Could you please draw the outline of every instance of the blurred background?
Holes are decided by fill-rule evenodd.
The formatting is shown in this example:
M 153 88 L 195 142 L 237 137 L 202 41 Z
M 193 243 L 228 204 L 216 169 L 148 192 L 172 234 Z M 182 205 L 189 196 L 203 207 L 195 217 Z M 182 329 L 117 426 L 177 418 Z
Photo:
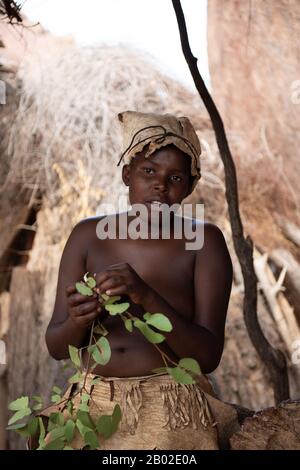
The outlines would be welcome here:
M 119 196 L 128 194 L 121 180 L 121 170 L 117 165 L 121 148 L 121 138 L 116 114 L 127 109 L 189 116 L 195 127 L 202 145 L 202 177 L 195 190 L 185 202 L 204 203 L 206 220 L 217 224 L 224 232 L 234 265 L 234 281 L 228 313 L 224 354 L 220 366 L 210 377 L 221 400 L 257 411 L 275 404 L 268 373 L 253 348 L 244 324 L 242 306 L 244 291 L 242 275 L 233 247 L 225 194 L 224 172 L 209 117 L 195 89 L 182 54 L 175 15 L 170 1 L 110 0 L 76 2 L 69 0 L 28 0 L 21 5 L 23 24 L 10 25 L 0 13 L 0 335 L 6 346 L 6 361 L 0 361 L 0 448 L 23 449 L 25 440 L 4 432 L 8 418 L 7 403 L 24 394 L 40 394 L 47 398 L 54 383 L 64 387 L 70 371 L 64 369 L 66 361 L 59 363 L 49 357 L 43 337 L 53 309 L 59 263 L 64 244 L 74 225 L 81 219 L 99 214 L 103 203 L 117 204 Z M 267 0 L 263 2 L 236 0 L 186 0 L 182 2 L 193 52 L 197 56 L 199 69 L 222 115 L 237 171 L 241 213 L 246 235 L 251 235 L 255 246 L 255 268 L 259 283 L 258 317 L 266 336 L 273 346 L 282 350 L 287 358 L 292 399 L 299 398 L 300 374 L 300 312 L 300 197 L 299 182 L 300 78 L 300 3 L 296 0 Z

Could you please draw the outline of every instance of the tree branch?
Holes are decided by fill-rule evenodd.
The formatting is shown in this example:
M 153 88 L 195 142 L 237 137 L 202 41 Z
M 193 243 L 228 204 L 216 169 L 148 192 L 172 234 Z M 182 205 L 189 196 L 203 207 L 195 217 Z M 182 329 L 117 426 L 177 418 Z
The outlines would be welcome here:
M 14 0 L 0 0 L 0 15 L 6 15 L 9 19 L 10 23 L 13 23 L 13 20 L 16 20 L 17 23 L 21 23 L 23 21 L 22 18 L 19 13 L 21 6 L 17 4 Z
M 213 126 L 220 155 L 224 166 L 226 189 L 225 194 L 227 202 L 234 246 L 241 268 L 244 281 L 245 291 L 243 307 L 244 319 L 249 336 L 260 358 L 269 371 L 273 385 L 275 402 L 277 403 L 289 398 L 289 385 L 286 361 L 284 354 L 279 350 L 273 348 L 266 339 L 258 321 L 257 312 L 257 280 L 254 269 L 253 258 L 253 241 L 248 235 L 245 240 L 239 209 L 237 179 L 235 167 L 227 139 L 222 119 L 214 103 L 199 72 L 197 64 L 197 58 L 194 57 L 190 48 L 185 20 L 180 0 L 172 0 L 173 7 L 176 15 L 179 30 L 182 49 L 184 56 L 194 81 L 197 90 L 209 114 Z

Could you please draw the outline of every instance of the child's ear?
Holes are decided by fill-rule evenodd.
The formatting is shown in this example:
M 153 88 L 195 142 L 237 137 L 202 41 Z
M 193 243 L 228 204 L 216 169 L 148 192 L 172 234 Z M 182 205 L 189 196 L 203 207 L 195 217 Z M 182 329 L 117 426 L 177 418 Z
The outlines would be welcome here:
M 122 169 L 122 179 L 125 185 L 128 186 L 129 186 L 130 176 L 130 168 L 129 164 L 125 164 Z

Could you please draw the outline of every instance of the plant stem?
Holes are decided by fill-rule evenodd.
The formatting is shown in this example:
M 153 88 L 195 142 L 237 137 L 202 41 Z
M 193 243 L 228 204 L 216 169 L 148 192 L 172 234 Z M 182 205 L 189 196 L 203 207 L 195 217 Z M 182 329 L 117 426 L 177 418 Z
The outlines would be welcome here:
M 83 386 L 82 385 L 81 391 L 84 387 L 85 388 L 86 381 L 89 367 L 91 357 L 91 353 L 88 352 L 88 360 L 85 374 Z M 90 337 L 89 342 L 88 348 L 89 346 L 90 348 L 92 341 L 93 337 L 93 333 L 95 321 L 94 319 L 91 329 Z

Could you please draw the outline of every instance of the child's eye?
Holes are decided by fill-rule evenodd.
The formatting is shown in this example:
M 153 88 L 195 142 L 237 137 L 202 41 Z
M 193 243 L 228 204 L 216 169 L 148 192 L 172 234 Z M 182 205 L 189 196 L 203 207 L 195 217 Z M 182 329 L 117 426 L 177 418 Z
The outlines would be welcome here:
M 154 172 L 154 170 L 152 168 L 146 167 L 142 169 L 148 174 L 153 174 L 150 172 Z
M 175 180 L 176 181 L 182 181 L 182 178 L 179 176 L 175 175 L 174 174 L 171 178 Z

